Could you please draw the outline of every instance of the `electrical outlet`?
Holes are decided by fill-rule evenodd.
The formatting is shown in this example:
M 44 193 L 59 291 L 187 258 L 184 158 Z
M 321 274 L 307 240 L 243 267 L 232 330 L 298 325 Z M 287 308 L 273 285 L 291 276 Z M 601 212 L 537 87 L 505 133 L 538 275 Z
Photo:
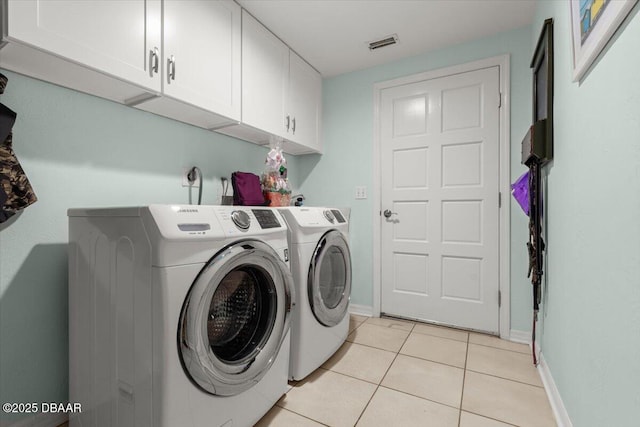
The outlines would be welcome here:
M 367 186 L 356 186 L 355 189 L 355 199 L 365 199 L 367 198 L 366 187 Z
M 194 183 L 193 181 L 193 184 L 190 183 L 188 177 L 189 172 L 191 169 L 191 167 L 183 167 L 182 178 L 182 186 L 185 187 L 196 187 L 196 188 L 200 187 L 200 177 L 196 172 L 196 179 Z

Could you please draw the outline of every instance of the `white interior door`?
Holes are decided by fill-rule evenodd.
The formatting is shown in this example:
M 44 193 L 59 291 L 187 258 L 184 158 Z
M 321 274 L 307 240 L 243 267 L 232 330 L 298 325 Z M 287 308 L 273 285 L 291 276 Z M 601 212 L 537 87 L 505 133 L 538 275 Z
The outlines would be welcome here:
M 390 217 L 383 216 L 381 223 L 381 309 L 383 313 L 496 333 L 499 329 L 499 114 L 499 67 L 492 67 L 389 88 L 381 91 L 380 106 L 381 210 L 390 210 Z

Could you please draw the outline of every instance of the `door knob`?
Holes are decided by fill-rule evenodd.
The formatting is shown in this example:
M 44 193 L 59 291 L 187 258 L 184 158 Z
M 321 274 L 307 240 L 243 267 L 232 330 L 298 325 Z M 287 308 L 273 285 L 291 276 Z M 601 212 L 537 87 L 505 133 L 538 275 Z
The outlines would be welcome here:
M 393 215 L 397 215 L 397 213 L 393 212 L 388 209 L 386 209 L 383 213 L 383 214 L 386 218 L 390 218 Z

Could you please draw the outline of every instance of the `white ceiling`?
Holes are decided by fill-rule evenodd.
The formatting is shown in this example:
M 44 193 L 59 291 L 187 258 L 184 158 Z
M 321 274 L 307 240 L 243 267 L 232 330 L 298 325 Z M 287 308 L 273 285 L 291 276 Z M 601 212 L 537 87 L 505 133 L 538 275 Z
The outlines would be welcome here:
M 532 21 L 536 0 L 237 0 L 240 4 L 326 77 L 370 67 L 529 25 Z M 369 52 L 368 42 L 396 33 L 400 39 L 398 44 Z

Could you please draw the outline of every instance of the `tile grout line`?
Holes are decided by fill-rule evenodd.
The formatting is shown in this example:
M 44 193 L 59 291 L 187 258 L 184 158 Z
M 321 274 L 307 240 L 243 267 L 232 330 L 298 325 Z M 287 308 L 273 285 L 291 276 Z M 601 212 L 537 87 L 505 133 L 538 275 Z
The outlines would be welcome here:
M 416 320 L 406 319 L 389 315 L 379 316 L 382 319 L 396 320 L 408 323 L 413 323 L 413 327 L 422 325 L 444 330 L 449 330 L 457 332 L 462 332 L 467 334 L 466 340 L 459 340 L 452 338 L 434 334 L 435 333 L 413 331 L 414 327 L 412 331 L 418 334 L 447 339 L 460 342 L 465 342 L 468 344 L 472 344 L 517 353 L 530 355 L 530 351 L 528 348 L 526 352 L 499 347 L 493 345 L 474 342 L 471 341 L 471 335 L 474 334 L 488 337 L 492 337 L 509 343 L 527 345 L 520 343 L 503 339 L 498 336 L 475 330 L 460 328 L 453 326 L 447 326 L 439 324 Z M 379 326 L 372 323 L 371 325 Z
M 457 407 L 450 404 L 444 403 L 440 401 L 435 400 L 414 394 L 411 393 L 406 391 L 391 387 L 392 386 L 383 386 L 381 384 L 379 388 L 384 388 L 390 390 L 409 396 L 422 400 L 426 401 L 442 406 L 457 410 L 461 409 Z
M 469 369 L 469 371 L 474 373 L 504 380 L 516 383 L 533 387 L 538 388 L 544 389 L 544 386 L 540 386 L 517 380 L 510 378 L 504 377 L 497 375 L 472 369 Z
M 414 322 L 409 332 L 418 334 L 422 336 L 426 336 L 449 340 L 452 341 L 468 343 L 469 337 L 470 333 L 468 331 L 452 328 L 441 326 L 437 326 L 425 323 L 418 322 Z M 464 340 L 438 335 L 434 333 L 430 332 L 421 332 L 414 330 L 416 326 L 421 326 L 419 325 L 430 326 L 445 330 L 449 329 L 456 332 L 466 333 L 468 337 Z M 407 331 L 407 330 L 400 328 L 394 328 L 394 327 L 378 325 L 374 323 L 367 323 L 367 321 L 362 322 L 368 324 L 368 325 L 381 327 L 389 329 Z M 403 321 L 407 323 L 410 321 Z M 491 348 L 497 348 L 496 346 Z
M 462 367 L 442 362 L 421 357 L 403 353 L 400 353 L 404 356 L 423 361 L 425 361 L 442 365 L 449 367 L 460 369 L 464 370 L 465 368 L 464 366 Z M 466 367 L 466 358 L 465 360 L 465 365 Z
M 458 416 L 458 427 L 460 427 L 461 420 L 462 408 L 464 393 L 464 389 L 466 377 L 468 357 L 469 353 L 469 345 L 470 335 L 468 332 L 467 337 L 466 350 L 465 357 L 465 361 L 463 373 L 463 377 L 461 393 L 459 409 Z
M 474 345 L 490 348 L 498 350 L 507 351 L 512 353 L 521 354 L 527 355 L 530 356 L 530 353 L 517 351 L 518 350 L 513 350 L 484 344 L 475 343 L 473 342 L 469 342 L 469 344 Z
M 395 327 L 392 325 L 388 325 L 386 326 L 373 323 L 369 323 L 366 321 L 361 324 L 367 324 L 368 326 L 372 326 L 381 328 L 389 330 L 395 330 L 407 332 L 412 332 L 416 324 L 412 324 L 410 329 L 406 329 L 399 327 Z
M 460 409 L 457 407 L 452 405 L 428 398 L 389 386 L 383 386 L 379 383 L 371 382 L 371 381 L 356 377 L 342 372 L 336 371 L 322 367 L 319 367 L 319 369 L 343 376 L 373 385 L 378 386 L 376 389 L 383 388 L 390 390 L 423 400 L 427 401 L 454 409 Z M 406 354 L 396 353 L 396 357 L 397 356 L 401 355 L 406 357 L 413 358 L 412 356 L 404 355 Z M 388 371 L 393 363 L 397 358 L 394 358 L 389 367 L 385 373 L 385 377 Z M 463 369 L 463 368 L 451 366 L 452 365 L 444 365 L 446 366 L 453 367 L 459 369 Z M 421 360 L 426 360 L 424 359 L 418 359 Z
M 415 331 L 412 332 L 415 333 L 419 335 L 437 338 L 443 339 L 456 342 L 464 342 L 466 343 L 468 341 L 462 341 L 462 340 L 438 335 L 427 333 Z
M 519 427 L 518 425 L 502 420 L 486 415 L 479 413 L 471 411 L 465 411 L 465 412 L 476 415 L 477 416 L 495 421 L 506 425 L 515 427 Z
M 366 411 L 375 395 L 381 386 L 381 385 L 390 369 L 393 364 L 397 358 L 402 348 L 413 330 L 415 326 L 415 323 L 408 332 L 409 332 L 405 338 L 402 344 L 396 354 L 394 358 L 385 372 L 380 381 L 376 386 L 376 388 L 371 396 L 371 397 L 361 412 L 353 427 L 355 427 L 358 423 Z
M 320 421 L 309 417 L 309 416 L 299 413 L 290 409 L 285 408 L 281 406 L 278 406 L 280 409 L 293 413 L 297 415 L 313 422 L 321 425 L 327 427 L 331 427 L 331 426 Z
M 420 399 L 428 401 L 455 409 L 458 409 L 458 427 L 461 423 L 462 405 L 464 394 L 464 388 L 467 371 L 496 378 L 515 383 L 538 388 L 545 388 L 540 386 L 517 380 L 479 371 L 473 370 L 467 368 L 469 357 L 470 346 L 471 344 L 500 351 L 505 351 L 517 354 L 527 354 L 517 350 L 506 348 L 484 343 L 471 342 L 471 332 L 467 331 L 467 336 L 466 341 L 458 340 L 454 338 L 416 331 L 416 326 L 422 324 L 414 322 L 410 330 L 403 329 L 369 323 L 365 320 L 358 325 L 350 334 L 361 326 L 366 323 L 371 326 L 374 326 L 408 332 L 399 350 L 395 351 L 395 356 L 378 384 L 349 375 L 331 371 L 339 374 L 376 385 L 376 389 L 362 411 L 356 423 L 359 422 L 369 406 L 374 396 L 380 388 L 391 390 Z M 462 391 L 460 400 L 460 404 L 458 408 L 437 401 L 412 394 L 386 386 L 382 386 L 383 381 L 400 354 L 404 356 L 439 364 L 460 369 L 460 367 L 441 362 L 401 353 L 402 349 L 413 332 L 417 334 L 459 342 L 465 342 L 466 346 L 465 361 L 463 371 L 463 376 Z M 394 351 L 373 346 L 353 341 L 349 343 L 360 345 L 374 349 L 390 352 Z M 490 419 L 510 425 L 514 425 L 503 421 L 470 411 L 469 412 L 478 416 Z
M 360 342 L 350 341 L 346 341 L 352 344 L 356 344 L 362 346 L 374 349 L 388 352 L 393 353 L 397 353 L 400 351 L 391 350 L 373 346 L 374 345 L 365 344 Z M 404 341 L 403 344 L 404 346 Z
M 377 386 L 378 384 L 374 382 L 360 378 L 342 372 L 331 370 L 333 369 L 328 369 L 321 366 L 321 367 L 317 368 L 315 372 L 320 369 L 339 375 L 349 378 L 353 379 L 373 385 Z

